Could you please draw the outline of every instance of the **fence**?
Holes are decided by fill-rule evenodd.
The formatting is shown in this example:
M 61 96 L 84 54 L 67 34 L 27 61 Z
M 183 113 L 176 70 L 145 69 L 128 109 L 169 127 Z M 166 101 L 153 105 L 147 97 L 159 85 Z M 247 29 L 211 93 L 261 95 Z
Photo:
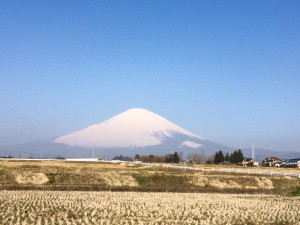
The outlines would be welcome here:
M 300 174 L 298 173 L 290 173 L 275 171 L 270 171 L 254 170 L 236 169 L 228 169 L 212 168 L 212 171 L 220 172 L 231 173 L 239 173 L 254 174 L 258 174 L 271 175 L 287 176 L 296 177 L 300 178 Z
M 165 164 L 151 163 L 144 163 L 140 161 L 135 161 L 131 162 L 125 162 L 131 164 L 135 164 L 149 166 L 153 166 L 167 168 L 177 169 L 186 170 L 205 171 L 204 170 L 204 168 L 193 167 L 187 166 L 183 166 L 169 165 Z

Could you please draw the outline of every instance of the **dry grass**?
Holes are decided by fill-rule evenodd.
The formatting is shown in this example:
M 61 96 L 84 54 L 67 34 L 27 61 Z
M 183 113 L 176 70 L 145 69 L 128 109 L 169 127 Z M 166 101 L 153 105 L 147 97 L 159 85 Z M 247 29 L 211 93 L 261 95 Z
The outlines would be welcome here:
M 34 185 L 38 185 L 44 187 L 52 185 L 59 189 L 58 186 L 70 186 L 74 190 L 85 190 L 81 187 L 93 187 L 93 190 L 101 190 L 102 186 L 105 191 L 107 187 L 125 187 L 126 191 L 128 186 L 132 190 L 164 190 L 197 192 L 222 190 L 220 191 L 232 193 L 234 191 L 242 193 L 246 191 L 255 191 L 264 193 L 267 189 L 273 193 L 286 194 L 300 186 L 300 179 L 287 177 L 249 174 L 233 174 L 204 171 L 204 172 L 155 167 L 136 165 L 103 163 L 87 162 L 79 162 L 44 161 L 40 162 L 36 161 L 22 162 L 1 161 L 0 170 L 0 188 L 3 189 L 9 184 L 11 188 L 24 185 L 31 185 L 35 189 Z M 86 190 L 92 190 L 88 188 Z
M 116 187 L 125 186 L 134 187 L 138 186 L 138 184 L 137 182 L 132 176 L 128 175 L 122 175 L 114 173 L 106 173 L 104 174 L 100 174 L 103 176 L 101 176 L 104 181 L 106 185 Z
M 204 165 L 195 165 L 195 166 L 207 169 L 207 170 L 211 170 L 213 168 L 235 168 L 241 170 L 256 170 L 273 171 L 279 172 L 296 173 L 300 173 L 300 169 L 298 168 L 292 168 L 274 167 L 245 167 L 234 165 L 222 165 L 206 164 Z
M 262 225 L 270 224 L 274 225 L 291 224 L 295 225 L 300 224 L 300 197 L 283 197 L 272 195 L 211 194 L 179 193 L 146 193 L 124 192 L 62 192 L 58 191 L 54 192 L 48 191 L 0 191 L 0 224 L 13 225 L 25 225 L 29 224 L 46 225 L 67 224 L 71 225 L 82 224 L 100 224 L 104 225 L 117 224 L 140 225 L 146 224 L 165 225 L 206 225 L 257 224 Z
M 36 184 L 38 185 L 48 183 L 49 181 L 48 177 L 43 173 L 37 173 L 27 172 L 23 172 L 15 175 L 16 179 L 16 180 L 18 184 Z

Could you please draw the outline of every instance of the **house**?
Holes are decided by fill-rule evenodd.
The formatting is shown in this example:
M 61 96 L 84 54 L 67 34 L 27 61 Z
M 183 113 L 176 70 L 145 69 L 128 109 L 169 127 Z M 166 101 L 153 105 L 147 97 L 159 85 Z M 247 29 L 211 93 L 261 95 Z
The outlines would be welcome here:
M 290 159 L 286 161 L 285 166 L 285 167 L 294 168 L 300 168 L 300 158 L 296 158 L 298 159 Z
M 262 161 L 263 166 L 270 167 L 280 167 L 283 161 L 283 160 L 280 159 L 276 157 L 269 157 Z
M 242 166 L 246 167 L 247 166 L 259 166 L 259 164 L 255 159 L 251 158 L 245 158 L 242 162 Z

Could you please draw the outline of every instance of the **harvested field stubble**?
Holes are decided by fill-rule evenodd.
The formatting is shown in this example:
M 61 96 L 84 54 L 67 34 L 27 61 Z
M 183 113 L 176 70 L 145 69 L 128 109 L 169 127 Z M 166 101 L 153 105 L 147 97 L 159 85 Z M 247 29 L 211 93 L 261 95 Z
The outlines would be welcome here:
M 288 197 L 272 195 L 224 194 L 174 193 L 147 193 L 125 192 L 71 192 L 59 191 L 55 192 L 51 191 L 0 191 L 0 224 L 101 224 L 200 224 L 300 224 L 300 197 Z

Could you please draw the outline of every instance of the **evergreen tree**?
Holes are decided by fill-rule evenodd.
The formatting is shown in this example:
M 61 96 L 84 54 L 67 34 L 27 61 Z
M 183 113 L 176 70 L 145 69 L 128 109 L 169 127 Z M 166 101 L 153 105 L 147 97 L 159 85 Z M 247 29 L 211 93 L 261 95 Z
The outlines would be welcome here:
M 167 154 L 165 157 L 165 162 L 168 163 L 172 163 L 174 159 L 174 155 L 172 154 Z
M 239 149 L 238 151 L 234 151 L 230 156 L 230 162 L 235 164 L 240 163 L 242 162 L 244 158 L 243 155 L 242 151 Z
M 224 162 L 224 155 L 222 151 L 219 151 L 219 162 L 222 163 Z
M 214 163 L 217 164 L 218 164 L 219 157 L 219 153 L 217 152 L 216 151 L 214 158 Z
M 230 157 L 228 151 L 225 156 L 224 161 L 228 163 L 229 161 L 230 163 Z
M 241 149 L 239 149 L 237 153 L 237 163 L 239 163 L 243 161 L 244 159 L 243 154 Z
M 219 164 L 224 162 L 224 156 L 222 152 L 223 151 L 218 151 L 220 152 L 216 152 L 215 156 L 214 161 L 215 164 Z
M 237 163 L 237 153 L 235 150 L 230 156 L 230 163 L 235 163 L 233 164 Z
M 175 152 L 173 158 L 173 162 L 175 163 L 179 163 L 180 159 L 180 158 L 177 152 Z
M 167 154 L 165 157 L 165 162 L 168 163 L 178 163 L 180 162 L 180 158 L 178 153 L 176 152 L 173 154 Z

